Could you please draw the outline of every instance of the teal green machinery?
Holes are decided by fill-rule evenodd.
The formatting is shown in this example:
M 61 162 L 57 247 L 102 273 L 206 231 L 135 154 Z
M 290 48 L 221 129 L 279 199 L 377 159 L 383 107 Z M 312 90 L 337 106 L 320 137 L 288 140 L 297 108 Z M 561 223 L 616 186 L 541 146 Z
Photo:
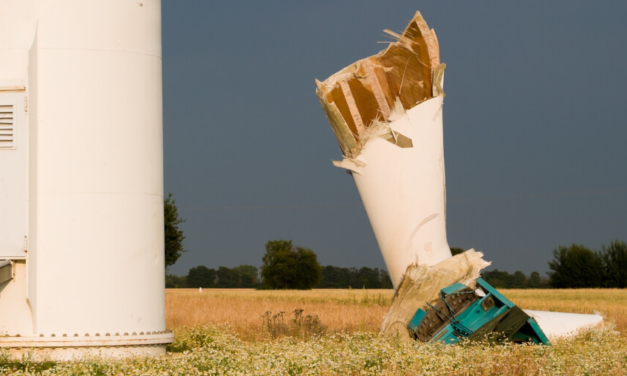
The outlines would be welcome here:
M 429 308 L 425 310 L 419 308 L 408 325 L 409 332 L 414 339 L 426 342 L 443 342 L 449 344 L 457 343 L 463 338 L 470 340 L 480 340 L 486 338 L 491 341 L 510 341 L 518 343 L 528 342 L 529 343 L 550 345 L 549 341 L 535 320 L 528 315 L 480 277 L 476 282 L 476 289 L 474 290 L 463 284 L 457 283 L 442 289 L 440 293 L 440 301 L 434 304 L 427 303 Z

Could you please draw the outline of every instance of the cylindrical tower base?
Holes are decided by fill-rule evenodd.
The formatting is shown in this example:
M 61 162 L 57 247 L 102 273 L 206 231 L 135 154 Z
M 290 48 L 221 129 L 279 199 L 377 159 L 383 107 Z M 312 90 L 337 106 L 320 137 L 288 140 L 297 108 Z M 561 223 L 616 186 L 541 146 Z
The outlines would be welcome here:
M 0 348 L 8 348 L 16 355 L 31 352 L 58 359 L 71 358 L 81 354 L 128 355 L 163 353 L 174 336 L 165 329 L 165 267 L 164 258 L 161 17 L 161 0 L 128 1 L 124 0 L 3 0 L 0 13 L 0 206 L 0 277 Z
M 7 349 L 13 358 L 20 358 L 27 354 L 34 360 L 70 360 L 88 356 L 98 356 L 119 358 L 135 356 L 159 356 L 165 354 L 167 344 L 173 342 L 174 336 L 172 332 L 166 330 L 165 332 L 141 333 L 92 334 L 88 336 L 79 336 L 75 334 L 71 337 L 56 336 L 52 337 L 0 337 L 0 349 Z

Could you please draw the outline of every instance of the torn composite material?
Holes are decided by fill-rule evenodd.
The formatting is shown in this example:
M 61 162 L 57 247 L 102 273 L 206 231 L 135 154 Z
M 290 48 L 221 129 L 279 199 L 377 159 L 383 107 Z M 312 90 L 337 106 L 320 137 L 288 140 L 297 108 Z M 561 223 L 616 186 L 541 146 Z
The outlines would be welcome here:
M 404 278 L 396 291 L 389 308 L 382 322 L 381 333 L 388 335 L 400 335 L 407 336 L 407 325 L 418 309 L 427 309 L 429 304 L 434 304 L 438 301 L 440 292 L 443 288 L 458 282 L 474 288 L 474 283 L 480 276 L 480 271 L 491 264 L 483 259 L 481 252 L 477 252 L 472 249 L 447 259 L 433 266 L 412 264 L 408 267 Z
M 395 288 L 397 288 L 408 264 L 433 265 L 452 256 L 446 239 L 445 211 L 445 185 L 442 116 L 443 97 L 442 82 L 445 65 L 440 63 L 438 43 L 434 31 L 430 29 L 418 11 L 401 36 L 387 30 L 397 41 L 378 54 L 359 61 L 343 69 L 323 82 L 316 81 L 318 96 L 340 145 L 345 160 L 333 162 L 337 166 L 349 170 L 354 178 Z

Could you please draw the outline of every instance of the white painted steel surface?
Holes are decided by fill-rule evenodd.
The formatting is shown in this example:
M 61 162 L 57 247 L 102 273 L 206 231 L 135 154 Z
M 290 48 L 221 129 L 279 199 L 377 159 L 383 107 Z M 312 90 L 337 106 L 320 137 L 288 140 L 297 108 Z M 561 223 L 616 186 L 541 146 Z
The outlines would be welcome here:
M 10 168 L 19 170 L 27 185 L 18 189 L 28 193 L 27 244 L 25 275 L 0 286 L 0 332 L 20 336 L 63 335 L 127 332 L 161 332 L 165 330 L 164 284 L 161 40 L 161 6 L 159 0 L 0 0 L 0 89 L 23 81 L 28 99 L 24 131 L 18 140 L 25 143 L 24 149 L 0 150 L 0 178 L 9 174 L 7 156 L 28 149 L 27 160 L 13 163 Z M 29 326 L 5 313 L 24 315 L 23 307 L 9 304 L 6 297 L 20 295 L 28 307 Z M 21 219 L 21 209 L 0 207 L 0 217 Z
M 27 286 L 26 275 L 26 263 L 21 259 L 14 264 L 14 278 L 10 281 L 0 284 L 0 322 L 2 326 L 0 329 L 0 333 L 5 334 L 10 327 L 12 334 L 16 334 L 27 335 L 32 333 L 32 315 L 27 301 L 25 295 Z
M 28 357 L 34 361 L 46 361 L 51 359 L 64 361 L 87 357 L 122 358 L 137 356 L 160 356 L 165 355 L 166 351 L 165 347 L 160 345 L 145 345 L 105 346 L 73 347 L 66 344 L 65 347 L 36 347 L 35 351 L 30 347 L 15 347 L 7 349 L 10 356 L 16 359 L 21 359 L 24 357 Z
M 359 156 L 355 158 L 366 166 L 355 166 L 350 168 L 391 278 L 396 290 L 406 269 L 411 263 L 433 265 L 452 256 L 446 237 L 445 185 L 442 116 L 443 97 L 439 96 L 421 103 L 411 109 L 390 124 L 391 129 L 410 138 L 414 147 L 401 148 L 382 138 L 374 137 L 367 141 Z
M 14 90 L 16 85 L 11 85 L 9 80 L 5 80 L 5 85 L 0 79 L 0 141 L 0 192 L 0 259 L 7 258 L 25 258 L 26 238 L 28 231 L 28 143 L 27 122 L 25 110 L 26 94 L 24 90 Z

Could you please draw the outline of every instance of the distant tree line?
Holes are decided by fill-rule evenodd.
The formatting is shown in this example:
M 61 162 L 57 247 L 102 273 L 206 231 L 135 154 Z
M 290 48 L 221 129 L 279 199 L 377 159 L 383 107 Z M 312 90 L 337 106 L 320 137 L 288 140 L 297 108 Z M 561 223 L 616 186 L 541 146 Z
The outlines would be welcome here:
M 506 271 L 500 271 L 497 269 L 490 271 L 483 271 L 480 276 L 491 285 L 496 288 L 515 289 L 524 289 L 531 288 L 535 289 L 540 288 L 546 288 L 550 287 L 548 279 L 541 277 L 539 273 L 535 271 L 528 276 L 526 276 L 522 271 L 517 271 L 512 274 Z
M 179 276 L 171 274 L 166 274 L 166 288 L 253 288 L 264 289 L 268 288 L 261 281 L 258 275 L 258 268 L 248 265 L 242 265 L 232 268 L 222 266 L 217 269 L 213 269 L 202 265 L 190 269 L 189 273 L 185 276 Z M 385 289 L 392 288 L 392 283 L 386 270 L 382 269 L 365 267 L 359 268 L 345 268 L 333 266 L 323 266 L 321 270 L 321 280 L 313 288 L 352 288 Z
M 186 277 L 166 274 L 166 288 L 245 288 L 278 289 L 345 288 L 392 289 L 392 283 L 386 270 L 366 267 L 358 268 L 345 268 L 328 265 L 323 267 L 319 265 L 316 254 L 308 248 L 293 246 L 291 241 L 283 240 L 276 240 L 267 242 L 261 270 L 252 265 L 242 265 L 232 268 L 222 266 L 217 269 L 211 269 L 201 265 L 191 269 Z M 535 271 L 528 276 L 518 270 L 512 274 L 506 271 L 495 270 L 482 272 L 482 278 L 496 288 L 514 288 L 518 289 L 535 288 L 627 288 L 627 243 L 617 240 L 598 250 L 592 250 L 582 245 L 560 246 L 553 251 L 554 258 L 549 264 L 548 280 Z M 462 248 L 451 248 L 453 255 L 464 252 Z
M 518 289 L 535 288 L 533 289 L 542 288 L 549 288 L 549 282 L 547 278 L 541 277 L 539 273 L 535 271 L 528 276 L 526 276 L 522 271 L 517 271 L 512 274 L 506 271 L 500 271 L 497 269 L 490 271 L 483 271 L 480 276 L 495 288 L 509 288 Z M 453 255 L 456 255 L 464 252 L 463 248 L 450 247 Z
M 250 265 L 242 265 L 232 268 L 221 266 L 216 270 L 201 265 L 191 269 L 187 276 L 178 276 L 166 273 L 166 287 L 171 288 L 254 288 L 277 289 L 344 288 L 392 288 L 391 280 L 386 270 L 375 268 L 343 268 L 329 265 L 321 267 L 314 252 L 308 248 L 293 246 L 291 240 L 272 240 L 267 242 L 260 279 L 258 268 Z M 603 244 L 601 250 L 593 250 L 582 245 L 560 246 L 553 251 L 554 258 L 549 263 L 548 279 L 541 277 L 539 273 L 534 271 L 528 276 L 519 270 L 512 274 L 497 269 L 483 272 L 481 277 L 496 288 L 627 288 L 627 245 L 624 241 L 614 240 L 607 247 Z M 165 261 L 166 269 L 175 263 L 185 251 L 183 244 L 184 235 L 179 225 L 186 221 L 179 217 L 175 200 L 170 193 L 164 200 L 164 227 Z M 465 249 L 452 247 L 452 255 L 461 254 Z
M 551 287 L 558 288 L 627 288 L 627 243 L 617 240 L 612 242 L 608 246 L 602 245 L 601 250 L 592 250 L 582 245 L 560 246 L 553 251 L 554 259 L 548 263 L 551 270 L 548 274 Z
M 329 265 L 322 268 L 322 279 L 316 288 L 355 288 L 378 289 L 389 289 L 393 288 L 391 280 L 387 271 L 383 269 L 364 267 L 359 269 L 355 268 L 344 268 Z
M 627 243 L 616 239 L 607 246 L 602 245 L 600 250 L 593 250 L 583 245 L 559 246 L 553 251 L 553 259 L 548 263 L 550 270 L 547 274 L 548 278 L 541 277 L 538 272 L 533 272 L 527 277 L 522 271 L 517 271 L 512 274 L 505 271 L 494 270 L 482 272 L 482 278 L 496 288 L 609 288 L 627 288 Z M 451 248 L 454 255 L 464 251 L 460 248 Z
M 187 276 L 178 276 L 170 274 L 166 274 L 166 288 L 197 288 L 201 287 L 206 288 L 254 288 L 259 286 L 258 268 L 250 265 L 242 265 L 231 268 L 220 266 L 217 270 L 201 265 L 189 270 Z

